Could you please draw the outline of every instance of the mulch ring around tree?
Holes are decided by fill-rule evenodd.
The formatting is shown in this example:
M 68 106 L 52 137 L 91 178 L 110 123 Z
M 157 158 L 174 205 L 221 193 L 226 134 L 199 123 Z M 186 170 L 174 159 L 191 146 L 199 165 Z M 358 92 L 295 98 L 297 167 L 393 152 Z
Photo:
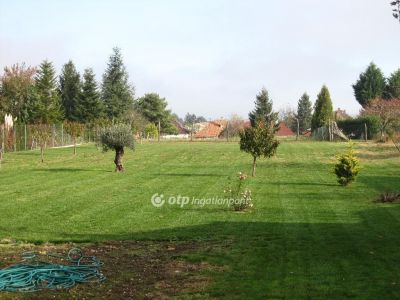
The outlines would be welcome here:
M 13 244 L 9 241 L 2 240 L 0 244 L 0 269 L 21 262 L 21 253 L 25 251 L 37 251 L 43 254 L 56 252 L 66 254 L 72 247 L 79 247 L 86 255 L 95 256 L 105 264 L 101 267 L 101 271 L 106 277 L 106 281 L 99 283 L 79 284 L 70 289 L 48 290 L 30 293 L 16 293 L 0 292 L 0 299 L 142 299 L 168 299 L 176 297 L 207 295 L 206 289 L 210 287 L 212 281 L 208 273 L 213 272 L 222 272 L 224 267 L 212 265 L 206 262 L 189 262 L 183 258 L 188 255 L 213 247 L 209 242 L 193 242 L 133 241 L 119 241 L 96 244 L 47 244 L 43 245 L 19 244 Z

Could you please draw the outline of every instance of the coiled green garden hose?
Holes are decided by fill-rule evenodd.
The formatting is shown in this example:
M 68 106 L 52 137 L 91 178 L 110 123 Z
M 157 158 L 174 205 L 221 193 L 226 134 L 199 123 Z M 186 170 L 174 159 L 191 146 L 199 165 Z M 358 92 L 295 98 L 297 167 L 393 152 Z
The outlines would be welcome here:
M 94 256 L 84 256 L 81 250 L 77 248 L 69 250 L 67 257 L 48 253 L 46 257 L 59 259 L 66 262 L 66 264 L 54 264 L 39 260 L 44 256 L 36 252 L 26 252 L 22 254 L 22 262 L 0 270 L 0 291 L 19 292 L 29 292 L 47 289 L 69 288 L 79 283 L 97 282 L 101 282 L 105 280 L 105 276 L 98 270 L 103 264 Z

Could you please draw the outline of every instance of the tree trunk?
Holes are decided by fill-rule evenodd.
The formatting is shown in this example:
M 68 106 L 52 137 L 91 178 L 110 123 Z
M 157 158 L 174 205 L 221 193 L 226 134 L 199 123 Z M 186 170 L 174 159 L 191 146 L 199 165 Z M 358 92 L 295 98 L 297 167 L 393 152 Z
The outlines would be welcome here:
M 252 172 L 252 176 L 255 177 L 256 175 L 256 157 L 253 157 L 253 163 Z
M 73 140 L 74 144 L 74 155 L 76 155 L 76 140 L 75 136 Z
M 116 153 L 114 162 L 116 166 L 116 172 L 123 172 L 124 170 L 122 163 L 122 158 L 124 154 L 124 150 L 122 147 L 120 148 L 115 149 Z
M 44 160 L 44 147 L 40 147 L 41 155 L 41 161 L 43 164 Z

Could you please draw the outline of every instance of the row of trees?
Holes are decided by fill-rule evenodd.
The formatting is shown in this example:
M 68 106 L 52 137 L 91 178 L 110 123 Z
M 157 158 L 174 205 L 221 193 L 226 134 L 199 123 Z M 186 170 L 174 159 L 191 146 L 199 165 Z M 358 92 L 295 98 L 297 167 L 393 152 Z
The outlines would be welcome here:
M 62 122 L 64 120 L 88 124 L 99 122 L 123 121 L 128 122 L 139 131 L 143 131 L 147 123 L 160 123 L 162 130 L 167 133 L 174 133 L 175 129 L 172 125 L 173 117 L 168 109 L 166 100 L 155 93 L 149 93 L 136 100 L 134 87 L 129 81 L 129 75 L 124 65 L 120 49 L 114 48 L 108 62 L 107 67 L 103 75 L 101 84 L 97 84 L 95 74 L 91 68 L 84 69 L 82 78 L 73 62 L 69 61 L 62 67 L 61 74 L 57 76 L 53 64 L 49 61 L 45 60 L 36 68 L 31 67 L 24 64 L 17 64 L 4 68 L 4 73 L 0 78 L 0 115 L 1 119 L 7 113 L 11 114 L 17 122 L 27 124 L 42 123 L 46 124 Z
M 390 137 L 393 140 L 400 130 L 400 68 L 393 72 L 387 79 L 381 69 L 375 64 L 371 62 L 364 72 L 360 73 L 358 81 L 353 85 L 354 93 L 356 99 L 362 107 L 360 114 L 356 119 L 363 120 L 367 118 L 375 123 L 380 132 L 380 139 L 383 141 Z
M 314 105 L 312 103 L 308 94 L 304 93 L 298 101 L 297 106 L 297 111 L 291 108 L 287 108 L 280 112 L 280 119 L 295 132 L 299 131 L 299 135 L 303 133 L 307 130 L 310 129 L 314 130 L 329 123 L 329 121 L 333 120 L 333 108 L 331 99 L 330 94 L 328 88 L 324 85 L 318 95 Z
M 394 131 L 393 126 L 389 126 L 385 120 L 392 120 L 394 115 L 398 115 L 396 111 L 397 107 L 395 104 L 400 97 L 400 68 L 386 78 L 380 68 L 373 63 L 371 63 L 364 72 L 361 73 L 358 80 L 353 86 L 355 96 L 357 100 L 363 108 L 358 118 L 363 119 L 368 118 L 378 125 L 382 137 L 385 132 L 389 130 Z M 297 111 L 287 108 L 281 112 L 281 120 L 285 122 L 295 132 L 298 128 L 301 133 L 310 128 L 313 130 L 326 125 L 334 119 L 332 102 L 328 88 L 323 86 L 313 107 L 309 97 L 306 93 L 299 99 L 298 104 Z M 381 115 L 391 115 L 386 118 Z M 383 112 L 377 113 L 378 108 Z M 391 125 L 397 122 L 390 121 Z M 388 110 L 393 110 L 390 114 Z
M 367 69 L 359 75 L 359 78 L 355 84 L 353 84 L 354 94 L 356 99 L 363 108 L 366 108 L 371 101 L 378 98 L 387 100 L 396 99 L 400 99 L 400 68 L 393 72 L 390 76 L 386 78 L 384 74 L 380 68 L 375 64 L 371 62 Z

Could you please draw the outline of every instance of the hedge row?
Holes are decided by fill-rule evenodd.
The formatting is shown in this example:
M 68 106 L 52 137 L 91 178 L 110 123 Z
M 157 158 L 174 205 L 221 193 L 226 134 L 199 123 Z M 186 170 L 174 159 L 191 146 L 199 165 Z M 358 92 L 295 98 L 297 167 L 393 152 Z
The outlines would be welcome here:
M 380 132 L 379 128 L 379 124 L 380 118 L 375 116 L 367 116 L 365 117 L 360 117 L 356 119 L 349 119 L 345 120 L 337 121 L 338 126 L 343 132 L 345 134 L 352 139 L 365 139 L 365 123 L 367 126 L 367 135 L 368 139 L 374 139 Z

